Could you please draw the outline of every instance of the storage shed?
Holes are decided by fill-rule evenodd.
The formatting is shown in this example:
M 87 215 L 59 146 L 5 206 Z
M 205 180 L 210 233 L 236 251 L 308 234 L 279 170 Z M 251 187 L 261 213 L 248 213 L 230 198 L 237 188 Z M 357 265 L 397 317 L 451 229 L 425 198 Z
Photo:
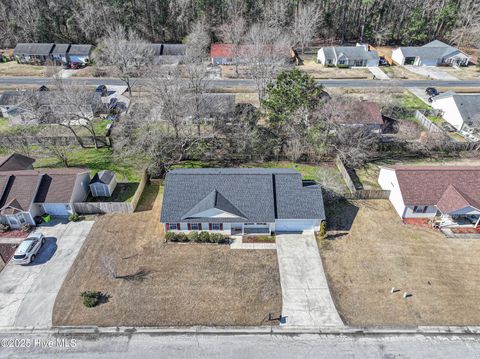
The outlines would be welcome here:
M 93 197 L 110 197 L 113 193 L 116 187 L 117 183 L 114 171 L 104 170 L 97 173 L 90 182 L 90 189 Z

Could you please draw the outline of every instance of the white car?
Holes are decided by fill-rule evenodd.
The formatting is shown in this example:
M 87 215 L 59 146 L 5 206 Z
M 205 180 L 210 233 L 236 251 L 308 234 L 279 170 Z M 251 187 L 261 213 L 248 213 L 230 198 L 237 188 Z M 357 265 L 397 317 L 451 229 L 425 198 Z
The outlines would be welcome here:
M 16 264 L 28 264 L 34 261 L 40 249 L 45 242 L 45 238 L 43 234 L 39 233 L 33 233 L 24 240 L 21 243 L 16 250 L 12 259 L 12 262 Z

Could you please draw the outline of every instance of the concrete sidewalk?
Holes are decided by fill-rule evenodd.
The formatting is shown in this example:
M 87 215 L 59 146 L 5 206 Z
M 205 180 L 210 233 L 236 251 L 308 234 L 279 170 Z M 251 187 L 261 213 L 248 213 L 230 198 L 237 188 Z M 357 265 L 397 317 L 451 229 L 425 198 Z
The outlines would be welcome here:
M 306 327 L 313 327 L 318 326 L 325 327 L 329 326 L 342 327 L 343 323 L 332 300 L 314 235 L 281 234 L 276 236 L 277 251 L 282 291 L 282 315 L 285 319 L 285 326 Z
M 375 79 L 382 80 L 390 80 L 389 76 L 378 67 L 367 67 L 370 72 L 375 76 Z

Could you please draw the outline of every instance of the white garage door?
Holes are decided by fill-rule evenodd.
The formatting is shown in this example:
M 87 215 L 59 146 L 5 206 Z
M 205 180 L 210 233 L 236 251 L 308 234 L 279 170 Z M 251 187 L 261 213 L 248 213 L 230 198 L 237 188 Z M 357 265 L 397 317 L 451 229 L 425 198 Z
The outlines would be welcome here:
M 67 216 L 71 213 L 69 205 L 61 204 L 43 204 L 44 211 L 48 214 L 55 216 Z
M 314 229 L 314 220 L 278 220 L 276 221 L 275 230 L 277 232 L 297 232 L 310 231 Z

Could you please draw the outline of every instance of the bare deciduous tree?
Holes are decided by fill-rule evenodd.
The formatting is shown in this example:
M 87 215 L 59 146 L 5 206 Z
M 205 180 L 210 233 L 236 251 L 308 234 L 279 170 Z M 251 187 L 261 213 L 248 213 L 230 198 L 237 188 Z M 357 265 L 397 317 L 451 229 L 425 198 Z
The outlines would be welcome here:
M 135 83 L 134 78 L 144 75 L 152 61 L 154 53 L 151 44 L 140 38 L 136 33 L 121 26 L 117 26 L 107 30 L 106 34 L 100 43 L 97 52 L 94 57 L 98 64 L 111 67 L 114 71 L 116 76 L 126 84 L 129 94 L 132 95 L 132 88 Z
M 241 47 L 244 41 L 245 36 L 247 29 L 247 25 L 245 19 L 239 14 L 236 16 L 232 16 L 230 20 L 222 25 L 219 29 L 219 36 L 224 43 L 230 44 L 231 48 L 231 52 L 233 61 L 234 61 L 235 73 L 238 78 L 240 72 L 238 71 L 239 63 L 241 60 Z
M 244 53 L 241 57 L 245 58 L 249 66 L 250 72 L 254 80 L 258 94 L 259 99 L 261 104 L 265 96 L 265 91 L 267 87 L 275 78 L 282 65 L 285 65 L 289 55 L 290 45 L 290 39 L 282 29 L 271 27 L 264 23 L 257 23 L 251 27 L 247 35 L 247 39 L 248 45 L 244 47 Z
M 211 41 L 209 29 L 204 21 L 197 21 L 193 26 L 192 30 L 189 34 L 186 39 L 186 51 L 187 61 L 197 63 L 202 62 L 206 59 Z
M 314 3 L 303 5 L 299 5 L 298 11 L 296 15 L 293 27 L 293 35 L 296 42 L 300 45 L 302 54 L 304 53 L 304 49 L 313 39 L 317 33 L 317 28 L 320 22 L 321 17 L 321 13 L 319 7 Z

